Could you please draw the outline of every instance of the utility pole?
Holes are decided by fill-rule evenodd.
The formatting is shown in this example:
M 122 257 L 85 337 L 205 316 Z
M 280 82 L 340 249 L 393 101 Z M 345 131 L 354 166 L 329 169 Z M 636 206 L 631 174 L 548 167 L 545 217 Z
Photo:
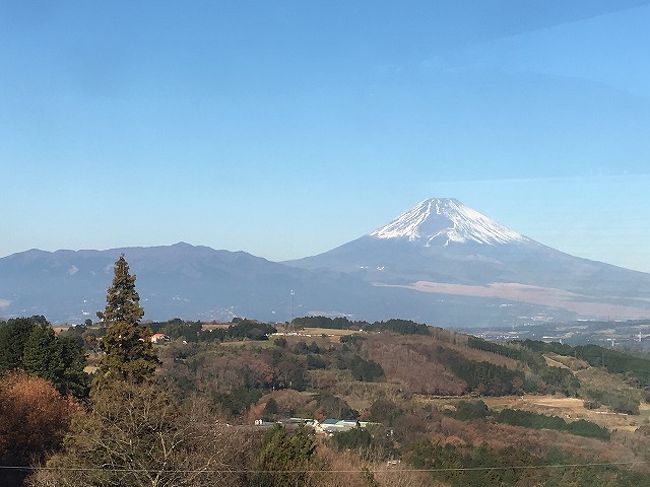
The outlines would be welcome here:
M 291 289 L 290 292 L 290 319 L 289 321 L 290 325 L 293 321 L 294 317 L 294 302 L 295 290 Z

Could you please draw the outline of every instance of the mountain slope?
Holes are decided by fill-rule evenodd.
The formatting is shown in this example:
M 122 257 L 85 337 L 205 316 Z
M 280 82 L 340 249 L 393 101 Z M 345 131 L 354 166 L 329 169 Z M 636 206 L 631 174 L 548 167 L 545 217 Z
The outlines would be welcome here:
M 232 252 L 181 243 L 169 246 L 97 250 L 43 252 L 35 249 L 0 259 L 0 317 L 42 314 L 55 321 L 81 322 L 103 308 L 115 260 L 123 252 L 138 279 L 137 283 L 147 319 L 166 319 L 177 316 L 188 319 L 228 319 L 236 315 L 278 322 L 306 314 L 345 315 L 356 319 L 377 320 L 398 317 L 447 326 L 499 325 L 527 322 L 533 319 L 566 320 L 581 318 L 620 319 L 650 317 L 650 275 L 571 256 L 540 244 L 451 199 L 433 199 L 424 201 L 386 225 L 362 237 L 323 254 L 288 263 L 276 263 L 242 252 Z
M 16 254 L 0 259 L 0 317 L 42 314 L 56 322 L 80 323 L 104 308 L 106 290 L 111 283 L 113 263 L 121 253 L 125 254 L 132 270 L 137 276 L 137 286 L 145 312 L 145 319 L 168 319 L 176 316 L 188 319 L 229 319 L 235 315 L 272 321 L 287 321 L 293 312 L 296 316 L 309 314 L 344 315 L 357 319 L 380 320 L 398 316 L 425 322 L 462 326 L 509 323 L 521 316 L 530 316 L 541 308 L 527 303 L 513 303 L 506 309 L 498 308 L 491 297 L 447 296 L 440 298 L 408 289 L 374 286 L 351 274 L 325 270 L 311 271 L 268 261 L 243 252 L 232 252 L 179 243 L 171 246 L 124 248 L 101 251 L 93 250 L 48 252 L 33 250 Z M 548 308 L 546 313 L 560 320 L 574 315 Z
M 650 275 L 572 256 L 543 245 L 500 224 L 454 199 L 433 198 L 420 203 L 383 227 L 328 252 L 288 263 L 293 266 L 313 270 L 332 270 L 348 273 L 377 286 L 398 286 L 427 293 L 483 297 L 557 307 L 588 317 L 611 317 L 630 318 L 650 315 Z
M 95 318 L 95 312 L 104 308 L 106 290 L 112 279 L 112 266 L 119 255 L 124 252 L 137 279 L 137 284 L 148 319 L 166 319 L 173 316 L 202 319 L 228 319 L 234 316 L 247 316 L 266 319 L 287 320 L 290 312 L 290 289 L 299 290 L 298 311 L 316 309 L 334 312 L 346 308 L 350 299 L 354 299 L 367 286 L 345 275 L 329 276 L 325 273 L 316 274 L 265 260 L 243 252 L 231 252 L 181 243 L 170 246 L 114 249 L 103 251 L 92 250 L 47 252 L 32 250 L 0 259 L 0 316 L 43 314 L 56 321 L 68 320 L 79 322 L 86 318 Z M 327 296 L 329 302 L 325 303 L 318 296 Z

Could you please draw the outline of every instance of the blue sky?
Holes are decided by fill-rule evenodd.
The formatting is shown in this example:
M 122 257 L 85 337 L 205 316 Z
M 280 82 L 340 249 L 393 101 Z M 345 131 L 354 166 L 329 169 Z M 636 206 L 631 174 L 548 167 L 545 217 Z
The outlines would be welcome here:
M 181 241 L 249 252 L 275 260 L 300 257 L 323 251 L 368 232 L 424 198 L 452 196 L 535 239 L 574 254 L 650 272 L 650 29 L 650 1 L 540 1 L 304 2 L 43 2 L 2 0 L 0 10 L 0 256 L 35 247 L 49 250 L 163 244 Z

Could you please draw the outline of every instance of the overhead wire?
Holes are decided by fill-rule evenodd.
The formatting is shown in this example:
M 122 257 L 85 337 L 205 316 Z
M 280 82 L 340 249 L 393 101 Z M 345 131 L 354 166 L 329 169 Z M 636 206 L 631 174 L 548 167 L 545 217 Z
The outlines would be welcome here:
M 649 461 L 593 463 L 569 464 L 527 465 L 520 465 L 485 467 L 461 467 L 418 469 L 411 468 L 405 469 L 396 468 L 390 469 L 339 470 L 266 470 L 244 469 L 187 469 L 173 470 L 118 468 L 90 467 L 49 467 L 27 466 L 4 466 L 0 465 L 0 469 L 9 470 L 36 471 L 40 470 L 49 471 L 90 472 L 109 471 L 123 473 L 145 473 L 158 472 L 194 474 L 209 473 L 228 473 L 241 474 L 245 473 L 256 474 L 304 474 L 331 473 L 350 474 L 367 472 L 374 473 L 431 473 L 454 472 L 523 470 L 577 468 L 601 468 L 627 466 L 649 465 Z

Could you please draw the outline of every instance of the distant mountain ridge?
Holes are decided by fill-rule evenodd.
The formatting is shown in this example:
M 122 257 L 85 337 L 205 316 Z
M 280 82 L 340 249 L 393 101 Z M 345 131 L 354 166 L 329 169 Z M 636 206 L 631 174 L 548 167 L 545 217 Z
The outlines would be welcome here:
M 32 250 L 0 259 L 0 296 L 9 304 L 0 309 L 0 314 L 45 314 L 52 319 L 77 321 L 95 317 L 95 312 L 104 307 L 106 290 L 112 278 L 112 265 L 119 255 L 124 253 L 137 277 L 137 283 L 147 318 L 161 319 L 177 316 L 199 319 L 227 319 L 242 315 L 273 317 L 276 313 L 279 319 L 287 319 L 289 290 L 294 287 L 310 292 L 313 286 L 321 292 L 336 286 L 336 281 L 325 277 L 316 279 L 310 272 L 285 266 L 242 252 L 233 252 L 179 243 L 170 246 L 122 248 L 103 251 L 90 250 L 45 252 Z
M 148 319 L 182 318 L 209 320 L 244 316 L 273 321 L 287 321 L 294 314 L 346 315 L 357 319 L 376 320 L 398 317 L 450 326 L 465 326 L 579 318 L 618 319 L 650 317 L 650 275 L 574 257 L 537 242 L 452 199 L 427 199 L 378 229 L 323 254 L 281 264 L 248 254 L 180 243 L 168 246 L 48 252 L 33 249 L 0 259 L 0 316 L 43 314 L 53 321 L 81 322 L 103 308 L 106 289 L 111 283 L 113 262 L 123 252 L 138 278 L 137 284 Z

